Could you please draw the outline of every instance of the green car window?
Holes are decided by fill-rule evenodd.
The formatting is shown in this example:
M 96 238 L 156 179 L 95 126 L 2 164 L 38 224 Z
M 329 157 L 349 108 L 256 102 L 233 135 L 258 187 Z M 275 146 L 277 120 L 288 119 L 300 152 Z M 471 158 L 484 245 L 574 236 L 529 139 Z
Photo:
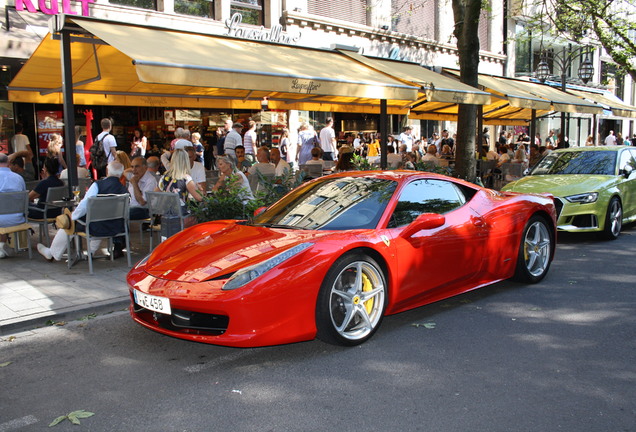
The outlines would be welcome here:
M 564 152 L 552 153 L 543 158 L 532 171 L 530 175 L 538 175 L 581 174 L 615 175 L 617 155 L 617 151 L 570 151 Z

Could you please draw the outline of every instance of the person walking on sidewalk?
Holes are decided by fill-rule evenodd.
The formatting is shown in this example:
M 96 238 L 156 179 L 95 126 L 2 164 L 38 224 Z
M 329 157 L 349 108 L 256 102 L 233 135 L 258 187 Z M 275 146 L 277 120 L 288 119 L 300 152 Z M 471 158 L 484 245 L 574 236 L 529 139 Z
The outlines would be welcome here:
M 80 220 L 84 220 L 87 212 L 87 199 L 102 194 L 127 194 L 128 192 L 125 186 L 121 185 L 120 178 L 123 173 L 124 169 L 123 165 L 117 161 L 111 161 L 106 167 L 107 177 L 92 184 L 86 193 L 84 198 L 79 204 L 77 208 L 72 212 L 71 217 L 73 221 Z M 44 244 L 38 243 L 37 248 L 38 252 L 49 261 L 60 261 L 67 248 L 67 242 L 69 234 L 63 229 L 58 229 L 49 249 Z M 92 235 L 101 236 L 108 236 L 114 233 L 123 231 L 124 219 L 95 222 L 91 224 L 91 231 Z M 101 244 L 101 240 L 91 240 L 89 247 L 89 253 L 94 254 L 99 248 Z M 122 251 L 116 248 L 114 252 L 116 258 L 123 255 Z M 83 225 L 79 224 L 76 227 L 77 230 L 83 230 Z

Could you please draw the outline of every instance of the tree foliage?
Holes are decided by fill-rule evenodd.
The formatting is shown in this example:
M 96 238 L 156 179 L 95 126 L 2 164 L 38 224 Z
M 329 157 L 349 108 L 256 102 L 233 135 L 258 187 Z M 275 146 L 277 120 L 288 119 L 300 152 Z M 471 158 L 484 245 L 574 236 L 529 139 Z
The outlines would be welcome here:
M 529 0 L 530 9 L 537 12 L 528 17 L 531 25 L 543 23 L 548 24 L 542 27 L 553 36 L 580 43 L 587 37 L 597 40 L 623 73 L 629 74 L 636 81 L 636 16 L 636 0 Z

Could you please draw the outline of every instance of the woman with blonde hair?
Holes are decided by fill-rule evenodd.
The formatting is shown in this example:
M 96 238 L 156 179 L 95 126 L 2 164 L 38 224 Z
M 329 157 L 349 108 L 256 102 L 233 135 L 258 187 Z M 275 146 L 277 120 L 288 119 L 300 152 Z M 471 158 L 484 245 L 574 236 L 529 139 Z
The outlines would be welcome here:
M 187 203 L 189 194 L 198 202 L 202 202 L 202 195 L 193 180 L 190 174 L 190 161 L 188 153 L 184 150 L 178 149 L 174 151 L 170 160 L 170 167 L 166 173 L 162 176 L 155 191 L 174 192 L 179 195 L 182 213 L 184 215 L 188 214 L 188 210 Z
M 63 144 L 63 139 L 61 135 L 55 133 L 49 134 L 49 141 L 47 149 L 47 157 L 53 159 L 57 159 L 59 168 L 58 172 L 53 174 L 59 175 L 63 169 L 67 168 L 66 162 L 64 158 L 62 150 Z
M 591 136 L 590 134 L 587 138 L 585 145 L 586 146 L 593 146 L 595 145 L 594 142 L 592 134 Z

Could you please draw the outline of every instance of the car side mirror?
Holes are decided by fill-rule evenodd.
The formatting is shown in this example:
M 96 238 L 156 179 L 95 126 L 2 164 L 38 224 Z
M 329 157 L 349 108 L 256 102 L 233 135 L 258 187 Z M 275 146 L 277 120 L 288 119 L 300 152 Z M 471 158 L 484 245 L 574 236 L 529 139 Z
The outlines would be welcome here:
M 265 211 L 268 208 L 265 206 L 257 208 L 254 212 L 254 215 L 255 217 L 259 215 Z
M 409 238 L 416 233 L 422 230 L 428 230 L 440 227 L 445 224 L 445 216 L 440 214 L 432 213 L 425 213 L 418 216 L 412 223 L 405 227 L 400 236 L 404 238 Z
M 622 171 L 623 175 L 625 178 L 629 178 L 634 171 L 633 167 L 629 164 L 627 164 L 623 169 Z

